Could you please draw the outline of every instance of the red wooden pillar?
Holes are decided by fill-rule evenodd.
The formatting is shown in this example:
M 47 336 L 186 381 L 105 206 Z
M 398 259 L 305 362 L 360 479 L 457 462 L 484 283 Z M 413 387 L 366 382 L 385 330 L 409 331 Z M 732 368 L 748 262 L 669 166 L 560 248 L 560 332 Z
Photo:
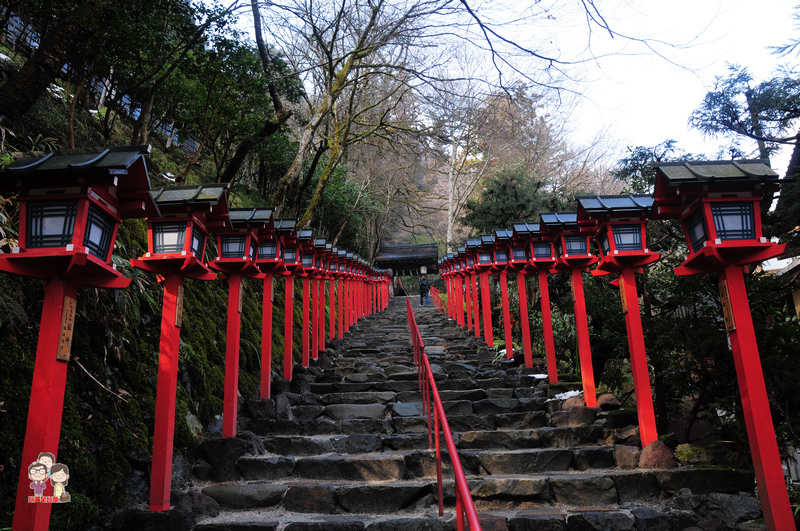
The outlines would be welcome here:
M 472 285 L 473 307 L 474 315 L 473 313 L 474 325 L 475 337 L 480 337 L 480 325 L 478 296 L 478 292 L 477 275 L 474 273 L 470 273 L 470 281 Z
M 319 279 L 313 279 L 311 285 L 311 296 L 310 300 L 311 308 L 311 323 L 312 323 L 310 332 L 311 334 L 311 356 L 314 360 L 318 358 L 318 329 L 319 317 L 318 313 L 319 289 Z
M 630 268 L 622 268 L 619 282 L 628 338 L 637 410 L 639 421 L 641 443 L 643 448 L 658 438 L 656 428 L 648 365 L 645 346 L 634 271 Z
M 310 283 L 308 275 L 302 278 L 303 299 L 302 314 L 302 352 L 301 354 L 302 366 L 307 368 L 309 366 L 310 350 L 309 340 L 310 324 L 309 316 L 310 300 Z
M 520 322 L 522 334 L 525 365 L 528 368 L 532 368 L 532 349 L 530 333 L 530 327 L 528 309 L 527 296 L 525 280 L 525 274 L 522 269 L 517 272 L 517 283 L 520 308 Z
M 227 317 L 226 348 L 225 377 L 223 409 L 223 416 L 222 437 L 235 437 L 237 424 L 238 388 L 241 318 L 241 298 L 242 276 L 232 272 L 229 276 L 228 308 Z
M 341 339 L 343 336 L 344 331 L 343 326 L 343 321 L 344 287 L 344 280 L 340 277 L 338 288 L 338 337 Z
M 728 297 L 731 317 L 726 316 L 726 325 L 731 344 L 742 401 L 744 415 L 766 527 L 771 530 L 794 529 L 794 519 L 788 496 L 774 430 L 752 319 L 741 266 L 729 265 L 720 273 L 720 291 L 723 298 Z
M 547 273 L 546 269 L 539 269 L 540 306 L 541 310 L 543 326 L 543 336 L 545 347 L 548 377 L 548 383 L 557 383 L 558 379 L 557 364 L 555 352 L 552 320 Z
M 76 285 L 69 281 L 57 279 L 45 281 L 45 291 L 33 375 L 26 428 L 12 530 L 26 530 L 48 531 L 52 504 L 46 503 L 28 503 L 28 496 L 34 493 L 29 487 L 28 466 L 38 459 L 39 452 L 52 452 L 57 459 L 68 363 L 57 359 L 62 331 L 72 330 L 74 322 L 74 307 L 76 296 Z
M 487 271 L 480 272 L 483 316 L 484 336 L 486 344 L 491 347 L 494 347 L 493 334 L 493 330 L 491 316 L 489 285 L 489 272 Z
M 333 340 L 335 336 L 336 326 L 336 301 L 335 297 L 336 285 L 337 283 L 335 278 L 333 278 L 330 283 L 329 288 L 329 340 Z
M 157 389 L 153 442 L 150 502 L 150 511 L 165 511 L 170 509 L 170 494 L 173 457 L 174 424 L 175 414 L 179 348 L 183 301 L 183 278 L 175 274 L 167 274 L 164 283 Z
M 262 308 L 262 340 L 261 387 L 260 398 L 271 398 L 271 377 L 272 355 L 272 325 L 273 303 L 272 299 L 273 285 L 273 272 L 267 271 L 264 276 L 263 285 Z
M 464 276 L 465 292 L 466 320 L 467 330 L 472 330 L 473 326 L 472 307 L 471 284 L 470 277 L 468 274 Z
M 323 277 L 320 281 L 319 301 L 318 302 L 319 307 L 318 311 L 319 327 L 318 331 L 319 335 L 318 337 L 319 343 L 319 351 L 325 351 L 325 340 L 326 336 L 325 327 L 325 301 L 326 297 L 325 293 L 326 287 L 326 282 Z
M 463 328 L 465 324 L 464 307 L 463 297 L 464 299 L 463 280 L 459 273 L 455 278 L 456 298 L 456 317 L 458 325 Z
M 289 273 L 285 278 L 284 337 L 284 377 L 289 380 L 292 380 L 293 362 L 292 354 L 293 348 L 293 319 L 294 309 L 293 300 L 294 296 L 293 291 L 293 276 Z
M 504 329 L 506 353 L 506 358 L 509 359 L 513 358 L 513 342 L 511 326 L 510 311 L 510 303 L 509 299 L 507 273 L 505 269 L 500 272 L 501 295 L 502 303 L 504 325 Z
M 586 313 L 585 298 L 582 275 L 582 268 L 574 266 L 571 270 L 572 287 L 573 291 L 575 317 L 581 373 L 584 393 L 584 401 L 588 407 L 596 407 L 597 403 L 592 363 L 590 341 L 588 327 L 588 318 Z

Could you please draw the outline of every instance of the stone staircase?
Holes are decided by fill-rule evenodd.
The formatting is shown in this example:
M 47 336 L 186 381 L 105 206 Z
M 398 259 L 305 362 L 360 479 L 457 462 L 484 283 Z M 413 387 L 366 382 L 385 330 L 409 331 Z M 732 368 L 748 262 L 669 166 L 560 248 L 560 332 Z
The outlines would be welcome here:
M 438 516 L 435 452 L 430 450 L 405 314 L 405 299 L 393 299 L 387 311 L 361 320 L 343 340 L 335 340 L 312 368 L 296 368 L 294 382 L 276 380 L 274 399 L 242 404 L 240 433 L 237 438 L 208 440 L 199 448 L 205 461 L 193 467 L 197 480 L 193 489 L 216 500 L 221 508 L 196 517 L 196 531 L 289 531 L 312 530 L 348 531 L 451 530 L 455 527 L 453 480 L 444 480 L 445 517 Z M 752 519 L 761 515 L 758 500 L 753 497 L 753 473 L 716 468 L 639 468 L 640 453 L 635 417 L 618 411 L 573 406 L 552 396 L 570 385 L 547 386 L 543 366 L 531 370 L 508 363 L 492 363 L 493 352 L 433 308 L 414 308 L 467 478 L 484 530 L 683 530 L 764 529 Z M 452 478 L 447 452 L 443 450 L 445 478 Z

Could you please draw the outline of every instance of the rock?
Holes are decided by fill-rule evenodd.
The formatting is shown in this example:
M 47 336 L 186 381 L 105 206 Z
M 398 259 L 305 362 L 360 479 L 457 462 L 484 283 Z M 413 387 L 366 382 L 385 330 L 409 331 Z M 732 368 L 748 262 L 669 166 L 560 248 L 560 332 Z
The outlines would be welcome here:
M 395 403 L 391 405 L 392 416 L 409 417 L 414 417 L 423 416 L 423 407 L 421 402 L 411 402 L 409 403 Z
M 342 508 L 349 513 L 394 513 L 405 507 L 427 490 L 427 486 L 421 485 L 408 486 L 392 485 L 365 485 L 353 487 L 341 487 L 337 489 L 336 495 Z
M 598 447 L 576 448 L 574 452 L 575 468 L 579 470 L 584 470 L 610 468 L 614 468 L 616 465 L 614 454 L 614 447 L 608 446 L 603 447 Z
M 213 436 L 218 437 L 222 435 L 222 415 L 216 415 L 209 423 L 207 430 L 209 434 Z
M 625 409 L 616 409 L 608 412 L 607 419 L 607 428 L 614 430 L 621 429 L 638 423 L 638 417 L 635 410 Z
M 654 469 L 677 468 L 677 462 L 672 452 L 666 444 L 659 440 L 655 440 L 642 450 L 639 462 L 639 468 L 648 469 Z
M 658 480 L 654 474 L 649 472 L 636 472 L 638 473 L 618 474 L 613 476 L 617 491 L 619 503 L 639 503 L 643 502 L 654 501 L 660 497 L 662 492 L 661 486 Z
M 618 410 L 622 405 L 619 399 L 613 395 L 609 394 L 604 394 L 597 397 L 597 405 L 601 410 L 606 411 Z
M 247 442 L 241 439 L 230 437 L 231 438 L 213 439 L 207 440 L 200 444 L 199 451 L 202 456 L 211 466 L 209 473 L 211 479 L 215 481 L 235 481 L 241 478 L 236 463 L 239 458 L 247 452 Z
M 277 373 L 273 373 L 271 385 L 271 395 L 274 397 L 287 392 L 290 392 L 291 388 L 291 383 L 288 379 Z
M 285 393 L 277 395 L 275 399 L 276 407 L 276 417 L 279 419 L 290 420 L 294 420 L 294 416 L 292 410 L 290 402 Z
M 313 379 L 307 374 L 298 373 L 300 374 L 294 374 L 291 382 L 290 391 L 300 394 L 306 394 L 311 392 L 310 388 L 310 384 Z
M 664 491 L 669 492 L 677 492 L 686 487 L 696 494 L 703 494 L 711 492 L 723 492 L 734 494 L 741 492 L 752 492 L 754 484 L 754 472 L 748 471 L 713 468 L 680 468 L 668 470 L 658 470 L 654 472 Z
M 192 466 L 192 473 L 198 480 L 203 481 L 208 481 L 212 478 L 210 478 L 211 465 L 207 462 L 203 460 L 199 460 Z
M 615 505 L 619 502 L 615 483 L 611 478 L 604 476 L 596 476 L 589 474 L 574 474 L 563 476 L 559 476 L 551 478 L 551 486 L 557 503 L 582 506 Z
M 292 485 L 286 492 L 284 500 L 284 505 L 287 511 L 306 513 L 335 514 L 337 511 L 335 488 L 327 485 Z
M 270 398 L 263 398 L 260 400 L 244 400 L 242 406 L 242 413 L 252 419 L 260 419 L 275 418 L 275 401 Z
M 479 453 L 478 458 L 483 468 L 491 475 L 514 474 L 528 474 L 546 471 L 566 471 L 573 462 L 573 451 L 565 449 L 543 449 L 541 450 L 499 453 L 488 451 Z
M 203 494 L 214 499 L 222 506 L 239 509 L 244 508 L 269 507 L 278 505 L 281 501 L 288 488 L 283 485 L 261 484 L 244 484 L 233 483 L 229 484 L 215 485 L 206 487 L 201 490 Z
M 727 526 L 732 527 L 740 523 L 757 518 L 761 516 L 761 504 L 756 498 L 748 496 L 734 495 L 715 492 L 707 495 L 705 515 L 707 517 L 723 520 Z
M 203 427 L 199 420 L 196 416 L 191 413 L 187 413 L 186 418 L 186 422 L 192 434 L 195 438 L 199 437 L 203 431 Z
M 171 485 L 173 490 L 185 490 L 191 478 L 192 474 L 192 468 L 184 457 L 177 451 L 175 451 L 173 456 L 172 475 L 172 480 Z
M 190 491 L 180 496 L 177 502 L 173 500 L 176 510 L 192 516 L 196 520 L 204 518 L 217 516 L 220 512 L 219 502 L 210 497 L 197 491 Z
M 333 441 L 333 451 L 340 453 L 352 454 L 361 453 L 376 452 L 383 449 L 383 444 L 380 434 L 355 434 L 338 438 Z
M 552 500 L 548 480 L 545 478 L 521 478 L 517 477 L 507 478 L 493 478 L 490 476 L 485 478 L 476 485 L 470 489 L 472 496 L 479 498 L 487 498 L 495 496 L 501 496 L 522 497 L 540 502 L 548 502 Z
M 288 457 L 250 457 L 246 456 L 239 459 L 237 463 L 239 471 L 245 480 L 273 480 L 290 476 L 294 470 L 295 462 L 294 458 Z
M 366 529 L 368 531 L 408 531 L 412 530 L 417 531 L 451 531 L 455 528 L 444 520 L 436 518 L 393 518 L 393 519 L 371 523 Z
M 569 529 L 586 529 L 625 531 L 632 530 L 634 525 L 634 519 L 632 515 L 620 512 L 592 511 L 588 511 L 577 514 L 570 515 L 567 520 Z
M 641 455 L 641 451 L 638 447 L 626 445 L 617 445 L 615 448 L 615 457 L 617 464 L 621 469 L 628 470 L 634 469 L 638 467 L 639 460 Z
M 328 517 L 321 521 L 303 522 L 296 522 L 287 524 L 283 531 L 363 531 L 366 525 L 359 519 L 348 517 Z
M 529 515 L 519 514 L 509 519 L 508 526 L 510 531 L 567 531 L 567 526 L 564 514 L 533 514 Z
M 325 407 L 326 414 L 332 418 L 337 420 L 350 419 L 376 419 L 383 418 L 387 407 L 383 404 L 332 404 Z
M 248 431 L 242 431 L 236 434 L 236 438 L 240 439 L 246 442 L 247 446 L 247 453 L 256 456 L 265 454 L 266 452 L 263 441 L 261 438 L 252 432 Z
M 569 409 L 569 419 L 568 424 L 570 427 L 585 426 L 593 424 L 596 419 L 597 412 L 596 408 L 584 406 L 576 406 Z
M 110 529 L 114 531 L 161 531 L 165 529 L 172 531 L 190 531 L 194 526 L 194 519 L 191 515 L 173 510 L 160 512 L 153 512 L 141 509 L 126 509 L 114 515 L 111 521 Z
M 575 407 L 582 407 L 586 405 L 582 396 L 576 396 L 575 397 L 571 397 L 563 401 L 561 408 L 562 411 L 565 411 Z

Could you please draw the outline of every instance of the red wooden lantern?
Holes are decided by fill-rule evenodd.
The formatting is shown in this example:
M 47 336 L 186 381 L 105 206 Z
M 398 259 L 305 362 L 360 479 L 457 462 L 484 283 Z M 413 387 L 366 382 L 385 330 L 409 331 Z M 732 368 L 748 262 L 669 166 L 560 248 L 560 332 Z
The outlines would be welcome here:
M 467 330 L 472 330 L 473 326 L 473 301 L 471 293 L 472 289 L 471 280 L 470 267 L 468 257 L 472 254 L 467 251 L 466 246 L 458 246 L 458 273 L 460 278 L 460 282 L 463 283 L 463 306 L 466 312 L 465 322 L 461 323 L 462 327 L 466 324 Z
M 302 328 L 301 361 L 303 367 L 307 368 L 310 363 L 310 339 L 311 327 L 310 323 L 311 283 L 311 276 L 316 273 L 316 257 L 314 247 L 313 231 L 309 229 L 302 229 L 297 232 L 297 238 L 301 254 L 301 265 L 296 275 L 302 279 L 303 298 L 302 317 Z
M 658 438 L 656 428 L 655 419 L 636 283 L 634 272 L 660 259 L 660 253 L 649 252 L 647 245 L 646 221 L 653 204 L 652 195 L 612 195 L 608 196 L 575 196 L 579 204 L 578 219 L 597 222 L 595 235 L 601 252 L 601 260 L 592 274 L 599 275 L 620 272 L 620 278 L 612 284 L 618 285 L 626 324 L 642 446 L 645 447 Z
M 528 269 L 538 271 L 538 276 L 540 296 L 540 307 L 543 325 L 543 335 L 549 383 L 558 383 L 551 311 L 549 295 L 548 274 L 556 264 L 556 260 L 553 243 L 554 235 L 541 233 L 539 223 L 518 223 L 513 225 L 515 240 L 523 241 L 527 240 Z
M 569 271 L 571 276 L 579 354 L 585 404 L 590 407 L 596 407 L 596 394 L 591 355 L 591 351 L 584 295 L 582 273 L 587 267 L 599 260 L 590 253 L 590 236 L 594 231 L 594 223 L 579 223 L 576 212 L 540 213 L 541 230 L 554 236 L 557 261 L 554 268 L 561 271 Z
M 50 503 L 28 503 L 30 491 L 27 468 L 43 450 L 57 455 L 59 443 L 67 371 L 75 313 L 77 286 L 83 285 L 101 288 L 126 288 L 131 280 L 122 277 L 110 260 L 119 224 L 125 218 L 157 214 L 158 210 L 149 194 L 150 185 L 144 157 L 150 150 L 149 146 L 70 150 L 21 157 L 0 174 L 0 194 L 18 194 L 20 218 L 18 246 L 10 253 L 0 254 L 0 270 L 10 273 L 45 279 L 44 300 L 34 367 L 30 400 L 13 523 L 13 529 L 48 530 L 51 507 Z
M 314 240 L 315 260 L 315 271 L 312 277 L 314 284 L 313 290 L 312 333 L 312 359 L 318 359 L 319 352 L 325 350 L 325 281 L 328 277 L 327 264 L 328 257 L 326 240 L 322 238 L 318 238 Z
M 476 266 L 478 260 L 477 255 L 477 251 L 480 247 L 480 240 L 475 238 L 466 240 L 466 252 L 465 256 L 467 265 L 466 267 L 469 274 L 469 279 L 468 281 L 471 286 L 473 315 L 473 325 L 475 333 L 475 337 L 480 337 L 481 333 L 480 324 L 478 290 L 478 270 Z
M 329 292 L 329 340 L 333 340 L 336 336 L 337 327 L 336 326 L 336 297 L 338 274 L 338 249 L 330 244 L 326 245 L 327 271 L 327 277 L 330 281 Z
M 511 242 L 509 248 L 509 262 L 507 268 L 512 271 L 516 271 L 519 302 L 520 321 L 523 344 L 523 353 L 526 367 L 533 368 L 532 350 L 528 309 L 526 282 L 525 276 L 527 272 L 532 270 L 528 263 L 530 258 L 530 232 L 526 230 L 527 225 L 523 223 L 513 224 L 511 231 Z M 518 225 L 523 231 L 518 230 Z
M 347 251 L 343 249 L 337 250 L 338 282 L 338 337 L 342 339 L 345 329 L 345 318 L 344 314 L 345 308 L 345 287 L 347 275 Z
M 481 245 L 477 252 L 477 257 L 476 268 L 480 273 L 481 302 L 483 314 L 484 339 L 486 344 L 491 347 L 494 347 L 493 328 L 491 314 L 491 306 L 489 282 L 489 274 L 493 266 L 493 249 L 495 241 L 494 235 L 482 235 L 480 238 Z
M 225 378 L 222 437 L 235 437 L 237 422 L 239 362 L 243 277 L 260 277 L 261 272 L 256 265 L 259 250 L 258 231 L 272 226 L 273 209 L 268 208 L 238 208 L 229 210 L 229 217 L 231 224 L 231 230 L 216 233 L 218 256 L 208 265 L 212 268 L 227 275 L 229 282 L 226 345 Z
M 302 268 L 302 252 L 297 242 L 296 220 L 292 219 L 275 220 L 275 229 L 282 242 L 280 247 L 281 255 L 281 268 L 275 272 L 285 278 L 284 331 L 284 378 L 292 380 L 293 362 L 293 332 L 294 310 L 294 285 L 293 274 Z
M 230 229 L 227 205 L 227 185 L 204 185 L 163 188 L 150 193 L 162 214 L 148 218 L 148 251 L 145 256 L 130 261 L 133 266 L 164 276 L 164 285 L 154 435 L 154 444 L 151 480 L 150 511 L 164 511 L 170 508 L 170 495 L 180 331 L 183 319 L 183 279 L 213 280 L 217 275 L 211 272 L 205 262 L 205 246 L 209 230 Z
M 275 272 L 282 270 L 281 252 L 281 240 L 275 230 L 274 221 L 270 217 L 270 222 L 259 229 L 258 234 L 259 245 L 256 263 L 263 276 L 262 315 L 262 334 L 261 351 L 262 352 L 260 398 L 271 398 L 273 317 L 274 277 Z
M 741 161 L 689 161 L 651 164 L 656 172 L 653 218 L 678 218 L 683 226 L 689 253 L 682 265 L 674 270 L 679 275 L 717 272 L 725 323 L 734 358 L 747 430 L 765 522 L 768 529 L 794 529 L 794 521 L 785 483 L 744 281 L 744 267 L 750 263 L 762 261 L 783 253 L 785 245 L 771 242 L 763 237 L 761 226 L 761 203 L 779 188 L 779 176 L 770 169 L 766 160 L 745 160 Z

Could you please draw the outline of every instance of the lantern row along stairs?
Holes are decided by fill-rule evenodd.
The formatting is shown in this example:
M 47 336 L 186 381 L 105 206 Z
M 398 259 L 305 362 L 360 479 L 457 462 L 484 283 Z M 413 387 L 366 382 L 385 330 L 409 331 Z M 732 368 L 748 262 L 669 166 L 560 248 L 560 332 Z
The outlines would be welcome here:
M 376 270 L 353 253 L 332 246 L 308 230 L 298 230 L 293 219 L 274 220 L 272 208 L 228 209 L 226 185 L 179 186 L 151 191 L 145 160 L 149 145 L 71 150 L 22 156 L 0 173 L 0 194 L 18 196 L 20 214 L 18 247 L 0 257 L 0 271 L 45 279 L 45 294 L 13 523 L 13 531 L 49 529 L 51 503 L 29 499 L 28 467 L 43 451 L 57 456 L 78 286 L 124 289 L 130 284 L 111 261 L 119 224 L 125 219 L 147 217 L 148 252 L 130 264 L 158 275 L 164 284 L 150 494 L 150 511 L 170 510 L 179 344 L 183 313 L 183 279 L 214 280 L 220 271 L 228 280 L 229 287 L 223 420 L 223 436 L 234 437 L 237 430 L 239 349 L 242 277 L 264 279 L 261 396 L 270 397 L 272 373 L 272 287 L 274 274 L 285 278 L 285 337 L 293 337 L 293 278 L 301 277 L 303 288 L 303 331 L 301 367 L 306 367 L 325 347 L 325 340 L 340 337 L 359 319 L 388 305 L 389 272 Z M 292 340 L 284 348 L 284 377 L 293 379 Z M 219 256 L 206 263 L 206 242 L 215 236 Z M 330 322 L 325 323 L 325 286 L 329 294 Z
M 517 273 L 524 364 L 531 368 L 532 357 L 524 274 L 538 273 L 545 348 L 549 383 L 557 383 L 557 375 L 547 278 L 549 274 L 570 273 L 583 396 L 586 406 L 597 407 L 588 324 L 582 276 L 595 263 L 594 276 L 619 274 L 611 284 L 619 288 L 622 310 L 625 317 L 642 447 L 648 447 L 657 437 L 635 274 L 661 257 L 647 248 L 645 225 L 648 219 L 678 219 L 684 230 L 689 254 L 675 273 L 679 275 L 717 273 L 724 320 L 736 368 L 747 431 L 765 523 L 768 529 L 795 529 L 795 525 L 784 478 L 744 282 L 747 266 L 781 255 L 786 245 L 768 241 L 761 232 L 761 204 L 778 190 L 779 178 L 765 160 L 688 162 L 652 163 L 656 178 L 654 195 L 575 196 L 580 208 L 575 212 L 540 213 L 539 222 L 514 224 L 512 229 L 502 229 L 469 241 L 455 253 L 447 255 L 439 264 L 447 281 L 448 315 L 479 338 L 482 325 L 486 344 L 493 345 L 488 275 L 499 275 L 507 358 L 513 357 L 507 276 L 510 271 Z M 597 238 L 600 258 L 591 253 L 590 238 Z

